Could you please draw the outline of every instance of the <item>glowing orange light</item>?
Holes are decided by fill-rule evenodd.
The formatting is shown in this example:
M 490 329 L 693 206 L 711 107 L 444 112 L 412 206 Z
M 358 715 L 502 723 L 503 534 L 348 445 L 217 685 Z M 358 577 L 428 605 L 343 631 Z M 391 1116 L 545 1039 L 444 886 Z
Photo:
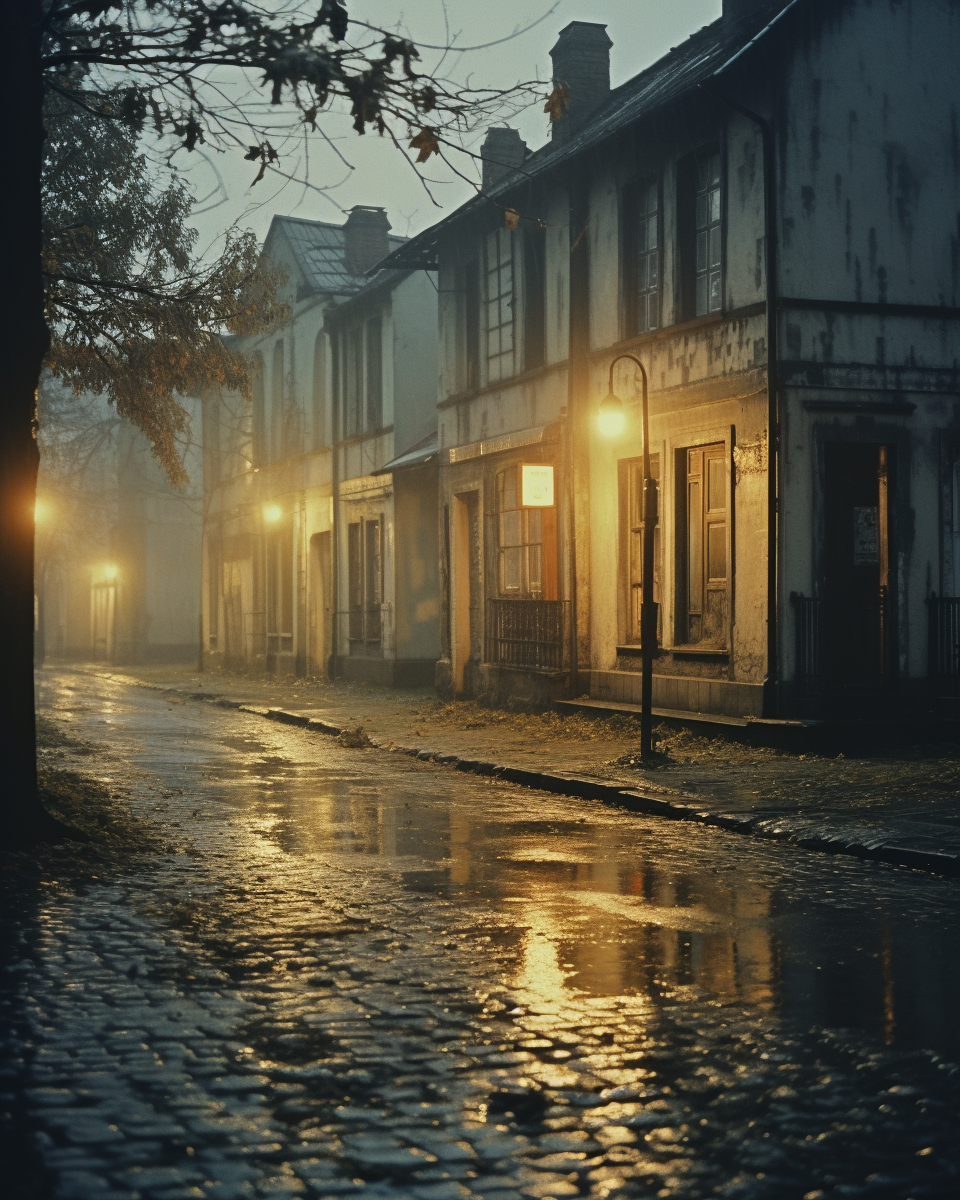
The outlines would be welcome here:
M 270 523 L 275 523 L 281 519 L 283 514 L 282 509 L 278 504 L 266 504 L 263 508 L 263 515 L 265 520 Z
M 612 391 L 601 403 L 598 414 L 598 427 L 604 436 L 613 438 L 622 433 L 625 426 L 625 415 L 621 400 Z
M 104 576 L 108 581 L 112 582 L 117 579 L 119 572 L 119 568 L 113 564 L 108 564 L 104 566 L 103 571 Z
M 523 507 L 551 507 L 555 505 L 554 468 L 552 464 L 533 464 L 523 463 L 521 467 L 521 503 Z

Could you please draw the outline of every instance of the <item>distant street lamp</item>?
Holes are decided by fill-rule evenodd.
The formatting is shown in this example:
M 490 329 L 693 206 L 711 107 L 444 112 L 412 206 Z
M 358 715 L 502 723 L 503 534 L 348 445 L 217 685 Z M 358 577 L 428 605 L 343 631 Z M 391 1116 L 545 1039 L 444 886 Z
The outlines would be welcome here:
M 610 364 L 608 394 L 599 407 L 598 424 L 601 431 L 607 437 L 619 436 L 626 424 L 622 400 L 614 393 L 614 369 L 620 361 L 629 360 L 639 369 L 642 381 L 641 417 L 643 471 L 643 499 L 642 504 L 643 526 L 642 560 L 641 621 L 641 758 L 649 760 L 653 751 L 652 728 L 652 674 L 658 622 L 657 605 L 654 600 L 654 535 L 658 517 L 658 493 L 656 481 L 651 477 L 649 442 L 648 383 L 646 371 L 638 358 L 628 354 L 620 354 Z

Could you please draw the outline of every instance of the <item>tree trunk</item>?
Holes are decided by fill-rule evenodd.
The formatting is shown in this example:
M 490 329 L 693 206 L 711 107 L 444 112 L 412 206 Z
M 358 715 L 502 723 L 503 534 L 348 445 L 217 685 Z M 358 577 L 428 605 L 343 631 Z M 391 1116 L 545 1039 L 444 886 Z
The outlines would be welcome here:
M 18 0 L 7 15 L 2 110 L 8 114 L 4 153 L 9 185 L 5 190 L 7 271 L 4 292 L 2 371 L 0 375 L 0 627 L 3 631 L 4 716 L 0 720 L 0 769 L 3 773 L 3 841 L 22 842 L 56 835 L 61 829 L 40 804 L 37 784 L 33 660 L 34 616 L 34 511 L 39 457 L 35 431 L 36 394 L 42 360 L 47 344 L 41 264 L 42 79 L 40 65 L 40 0 Z

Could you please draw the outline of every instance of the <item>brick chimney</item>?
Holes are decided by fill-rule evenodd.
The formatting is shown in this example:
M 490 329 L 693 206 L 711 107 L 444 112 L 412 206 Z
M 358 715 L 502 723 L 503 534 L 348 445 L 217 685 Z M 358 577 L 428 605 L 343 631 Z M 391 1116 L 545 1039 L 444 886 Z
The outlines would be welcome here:
M 573 21 L 562 30 L 551 52 L 554 85 L 565 87 L 568 93 L 567 111 L 565 116 L 553 122 L 551 132 L 555 139 L 568 137 L 608 96 L 610 91 L 610 74 L 609 53 L 612 43 L 606 32 L 606 26 L 598 23 Z
M 510 127 L 490 128 L 481 147 L 482 173 L 482 187 L 485 192 L 522 165 L 526 156 L 527 148 L 518 131 Z
M 384 208 L 362 205 L 352 207 L 344 227 L 344 261 L 346 269 L 351 275 L 362 276 L 389 253 L 388 232 L 391 227 Z

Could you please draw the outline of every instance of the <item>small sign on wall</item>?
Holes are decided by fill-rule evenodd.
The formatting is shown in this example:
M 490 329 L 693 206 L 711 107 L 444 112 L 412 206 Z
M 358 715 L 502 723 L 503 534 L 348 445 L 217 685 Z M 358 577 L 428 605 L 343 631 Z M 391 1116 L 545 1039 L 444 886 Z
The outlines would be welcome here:
M 520 464 L 521 482 L 521 503 L 523 507 L 553 507 L 555 503 L 554 466 L 550 464 Z
M 879 562 L 879 509 L 875 506 L 855 506 L 854 511 L 854 566 L 875 564 Z

